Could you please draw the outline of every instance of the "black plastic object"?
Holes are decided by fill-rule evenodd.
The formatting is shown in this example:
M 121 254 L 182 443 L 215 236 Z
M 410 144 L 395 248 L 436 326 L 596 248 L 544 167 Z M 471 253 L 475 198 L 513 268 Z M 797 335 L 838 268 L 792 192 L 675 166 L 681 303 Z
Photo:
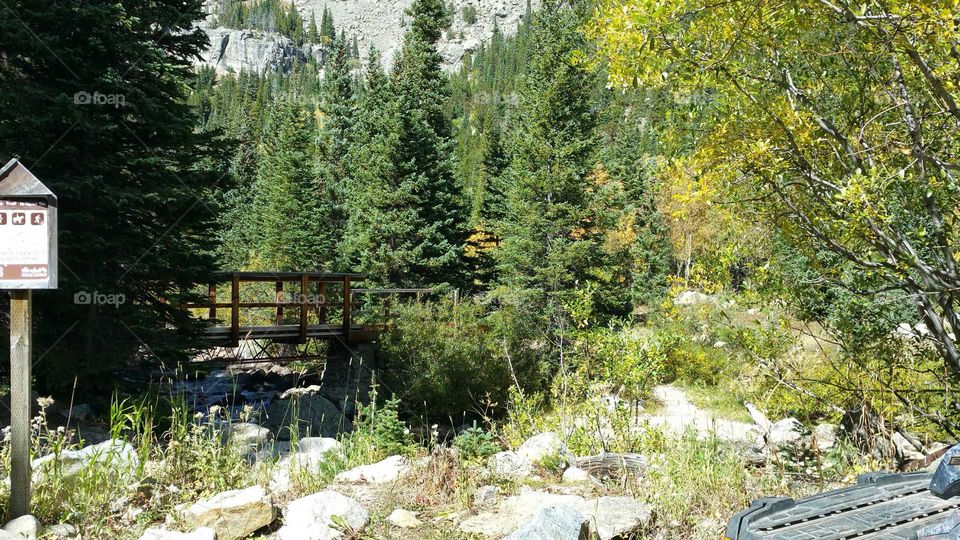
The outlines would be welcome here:
M 859 477 L 857 485 L 799 500 L 784 498 L 768 498 L 757 500 L 747 509 L 735 515 L 728 524 L 726 537 L 731 540 L 837 540 L 854 539 L 917 540 L 917 531 L 942 522 L 960 507 L 960 499 L 941 499 L 928 490 L 933 475 L 929 471 L 903 474 L 875 473 Z
M 960 493 L 960 445 L 955 445 L 946 452 L 936 470 L 930 484 L 930 491 L 939 497 L 946 499 L 954 497 Z

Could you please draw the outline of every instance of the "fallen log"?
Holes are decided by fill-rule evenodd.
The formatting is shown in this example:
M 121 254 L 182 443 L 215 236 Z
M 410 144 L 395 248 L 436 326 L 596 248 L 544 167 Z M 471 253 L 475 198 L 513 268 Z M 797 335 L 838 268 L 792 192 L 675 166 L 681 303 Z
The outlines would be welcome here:
M 647 458 L 641 454 L 631 453 L 603 453 L 595 456 L 581 457 L 575 459 L 575 466 L 596 477 L 614 477 L 621 476 L 625 473 L 640 474 L 647 468 L 648 462 Z

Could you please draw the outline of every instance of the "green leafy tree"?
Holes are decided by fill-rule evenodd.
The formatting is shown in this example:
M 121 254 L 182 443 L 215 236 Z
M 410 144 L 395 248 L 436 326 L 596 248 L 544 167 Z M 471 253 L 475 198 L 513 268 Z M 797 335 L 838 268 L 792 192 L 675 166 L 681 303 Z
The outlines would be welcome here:
M 201 0 L 144 2 L 120 0 L 109 3 L 69 3 L 16 0 L 0 4 L 0 104 L 5 112 L 0 119 L 0 162 L 16 156 L 59 196 L 59 289 L 35 295 L 35 373 L 43 391 L 68 392 L 76 378 L 77 388 L 92 390 L 110 387 L 110 370 L 138 355 L 174 362 L 183 354 L 195 326 L 178 305 L 195 283 L 204 282 L 216 267 L 212 255 L 217 234 L 214 228 L 226 154 L 213 133 L 194 130 L 197 120 L 184 94 L 194 79 L 193 61 L 209 45 L 205 34 L 193 25 L 204 17 Z M 81 291 L 123 295 L 125 301 L 114 307 L 75 303 L 73 296 Z

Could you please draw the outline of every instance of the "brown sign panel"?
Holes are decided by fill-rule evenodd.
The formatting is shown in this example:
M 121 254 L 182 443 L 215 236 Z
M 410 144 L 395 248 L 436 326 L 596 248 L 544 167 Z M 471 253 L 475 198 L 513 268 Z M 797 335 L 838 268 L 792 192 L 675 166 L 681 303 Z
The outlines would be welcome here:
M 57 198 L 15 158 L 0 168 L 0 289 L 48 289 L 57 287 Z

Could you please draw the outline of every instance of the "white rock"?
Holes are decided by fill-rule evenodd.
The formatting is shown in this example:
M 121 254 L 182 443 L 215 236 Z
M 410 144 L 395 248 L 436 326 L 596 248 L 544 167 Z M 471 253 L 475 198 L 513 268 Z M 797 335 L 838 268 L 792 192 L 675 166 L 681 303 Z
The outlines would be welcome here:
M 783 448 L 797 443 L 802 437 L 802 424 L 794 418 L 787 418 L 771 424 L 766 441 L 775 448 Z
M 619 537 L 627 537 L 650 520 L 651 514 L 650 506 L 628 497 L 603 497 L 587 499 L 574 495 L 567 495 L 528 490 L 504 500 L 494 509 L 469 518 L 460 523 L 460 528 L 463 532 L 491 537 L 502 537 L 515 531 L 533 518 L 544 509 L 551 506 L 566 506 L 581 513 L 590 520 L 593 531 L 603 540 L 608 540 Z
M 285 522 L 277 534 L 278 540 L 332 540 L 344 538 L 344 533 L 337 528 L 332 518 L 336 515 L 354 531 L 361 531 L 369 521 L 369 514 L 357 501 L 331 490 L 325 490 L 291 502 L 284 513 Z
M 530 463 L 537 464 L 548 457 L 560 456 L 571 462 L 573 457 L 566 445 L 558 434 L 551 432 L 545 432 L 532 437 L 523 443 L 517 451 L 517 455 Z
M 822 452 L 827 451 L 833 448 L 836 442 L 838 427 L 836 424 L 829 424 L 824 423 L 817 425 L 813 431 L 814 438 L 817 449 Z
M 181 512 L 181 519 L 188 528 L 207 527 L 214 529 L 218 540 L 234 540 L 246 537 L 255 531 L 272 523 L 276 517 L 276 511 L 269 496 L 262 487 L 256 486 L 245 489 L 227 491 L 198 502 Z
M 33 516 L 28 514 L 15 519 L 9 522 L 3 526 L 3 530 L 19 538 L 25 538 L 30 540 L 34 540 L 38 537 L 41 526 L 37 519 Z
M 905 437 L 899 432 L 895 432 L 892 437 L 892 442 L 898 455 L 901 460 L 908 461 L 922 459 L 926 456 L 921 452 Z
M 394 481 L 409 472 L 410 468 L 409 464 L 406 458 L 398 455 L 389 457 L 377 463 L 368 465 L 360 466 L 340 473 L 335 477 L 335 481 L 339 482 L 356 483 L 367 483 L 376 484 L 390 482 Z
M 139 540 L 218 540 L 214 530 L 209 528 L 200 528 L 188 533 L 167 530 L 156 528 L 147 529 Z
M 689 291 L 684 291 L 677 295 L 674 300 L 674 304 L 680 306 L 693 306 L 715 301 L 714 298 L 698 291 Z
M 415 513 L 407 510 L 397 508 L 388 517 L 388 521 L 394 525 L 403 528 L 415 528 L 421 525 L 423 523 L 417 518 Z
M 569 467 L 564 472 L 562 476 L 562 482 L 570 484 L 588 482 L 590 479 L 590 475 L 584 470 L 577 467 Z
M 266 428 L 253 423 L 237 423 L 228 425 L 225 431 L 227 437 L 235 443 L 243 447 L 258 447 L 266 444 L 269 440 L 271 434 L 270 430 Z
M 500 488 L 497 486 L 487 485 L 478 487 L 474 496 L 474 505 L 482 505 L 496 500 L 500 493 Z
M 493 473 L 500 476 L 515 477 L 526 477 L 532 475 L 532 464 L 515 452 L 509 451 L 504 451 L 493 455 L 488 458 L 488 466 Z
M 64 451 L 59 454 L 60 465 L 59 469 L 60 479 L 69 479 L 76 475 L 92 464 L 108 469 L 123 478 L 131 478 L 139 466 L 139 460 L 136 450 L 128 443 L 118 440 L 108 440 L 99 444 L 88 446 L 79 450 Z M 37 483 L 45 481 L 49 475 L 54 474 L 57 455 L 49 454 L 31 461 L 33 481 Z

